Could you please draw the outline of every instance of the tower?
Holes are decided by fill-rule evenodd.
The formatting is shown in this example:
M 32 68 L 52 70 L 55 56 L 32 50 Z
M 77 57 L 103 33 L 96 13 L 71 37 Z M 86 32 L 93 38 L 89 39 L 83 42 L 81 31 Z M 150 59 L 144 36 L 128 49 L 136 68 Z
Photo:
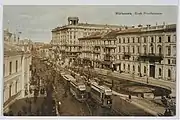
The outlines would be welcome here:
M 68 25 L 77 25 L 79 20 L 79 18 L 77 17 L 68 17 Z

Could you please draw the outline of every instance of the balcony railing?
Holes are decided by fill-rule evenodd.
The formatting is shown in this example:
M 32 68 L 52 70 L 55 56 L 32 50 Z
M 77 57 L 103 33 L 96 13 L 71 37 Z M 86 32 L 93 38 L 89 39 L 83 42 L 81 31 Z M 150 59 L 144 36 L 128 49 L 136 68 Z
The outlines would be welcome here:
M 140 53 L 138 60 L 146 60 L 152 62 L 156 62 L 157 61 L 158 62 L 162 60 L 163 60 L 163 54 L 159 53 L 155 54 L 156 53 Z
M 108 48 L 116 48 L 116 45 L 114 44 L 115 45 L 111 44 L 105 44 L 104 46 Z

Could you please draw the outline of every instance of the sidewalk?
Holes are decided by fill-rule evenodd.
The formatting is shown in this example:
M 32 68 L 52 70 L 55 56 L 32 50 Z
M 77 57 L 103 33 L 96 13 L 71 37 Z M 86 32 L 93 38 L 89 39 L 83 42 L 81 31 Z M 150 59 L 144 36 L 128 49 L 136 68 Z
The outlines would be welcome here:
M 18 116 L 18 112 L 21 112 L 21 116 L 27 116 L 36 115 L 37 111 L 40 111 L 42 105 L 44 100 L 44 97 L 38 97 L 36 102 L 34 104 L 34 98 L 29 98 L 30 101 L 31 99 L 31 106 L 30 104 L 26 102 L 27 98 L 25 98 L 15 101 L 15 102 L 13 105 L 12 103 L 11 110 L 13 114 L 13 116 Z
M 176 96 L 175 93 L 176 86 L 176 82 L 167 81 L 159 79 L 148 78 L 148 84 L 147 81 L 147 77 L 144 77 L 134 76 L 124 73 L 120 73 L 116 71 L 112 72 L 113 71 L 103 69 L 95 68 L 93 71 L 98 74 L 100 74 L 105 76 L 109 75 L 107 76 L 111 76 L 117 78 L 131 81 L 136 82 L 137 82 L 149 85 L 160 87 L 167 89 L 172 91 L 172 96 Z M 89 69 L 86 68 L 82 68 L 87 70 Z M 92 69 L 89 70 L 92 71 Z

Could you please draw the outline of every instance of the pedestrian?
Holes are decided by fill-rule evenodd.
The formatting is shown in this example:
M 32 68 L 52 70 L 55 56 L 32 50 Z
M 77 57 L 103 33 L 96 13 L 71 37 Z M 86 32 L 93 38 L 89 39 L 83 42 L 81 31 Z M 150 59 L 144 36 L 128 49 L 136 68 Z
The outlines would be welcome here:
M 18 116 L 22 116 L 22 112 L 20 110 L 18 113 Z

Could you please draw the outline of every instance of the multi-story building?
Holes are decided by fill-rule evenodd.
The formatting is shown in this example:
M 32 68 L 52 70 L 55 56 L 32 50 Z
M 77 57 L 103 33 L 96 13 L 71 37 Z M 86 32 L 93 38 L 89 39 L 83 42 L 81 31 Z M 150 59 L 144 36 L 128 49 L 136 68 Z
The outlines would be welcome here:
M 91 35 L 83 38 L 79 38 L 79 41 L 82 48 L 81 51 L 81 53 L 78 58 L 81 58 L 77 61 L 81 61 L 81 64 L 88 65 L 90 65 L 92 67 L 109 68 L 111 68 L 112 64 L 112 61 L 114 61 L 116 57 L 116 38 L 115 36 L 117 31 L 111 31 L 107 32 L 98 32 Z
M 16 45 L 11 43 L 9 40 L 5 39 L 4 42 L 4 61 L 3 65 L 4 69 L 4 90 L 3 88 L 4 96 L 4 102 L 3 106 L 4 112 L 8 112 L 9 111 L 9 107 L 18 99 L 21 99 L 26 97 L 27 96 L 28 96 L 29 85 L 29 81 L 31 76 L 30 68 L 31 62 L 31 56 L 30 52 L 24 51 L 23 52 L 22 48 Z M 11 38 L 11 36 L 8 36 L 8 38 Z M 11 35 L 10 32 L 9 35 Z
M 101 33 L 82 38 L 79 38 L 80 44 L 82 46 L 80 58 L 82 58 L 87 61 L 87 58 L 92 67 L 107 68 L 111 68 L 116 71 L 122 72 L 127 74 L 141 77 L 146 76 L 153 79 L 160 79 L 164 80 L 175 81 L 176 71 L 176 24 L 168 25 L 163 25 L 151 26 L 149 25 L 145 27 L 140 26 L 136 28 L 125 29 L 117 31 L 113 31 L 105 33 Z
M 110 25 L 93 24 L 83 23 L 79 23 L 79 18 L 77 17 L 68 17 L 68 25 L 62 26 L 63 27 L 58 27 L 52 30 L 52 39 L 51 44 L 58 44 L 61 51 L 62 57 L 64 56 L 62 55 L 68 56 L 68 58 L 73 58 L 78 57 L 76 56 L 80 54 L 80 47 L 78 38 L 84 37 L 96 32 L 108 31 L 113 30 L 117 30 L 122 28 L 122 26 Z M 63 54 L 64 53 L 66 54 Z

